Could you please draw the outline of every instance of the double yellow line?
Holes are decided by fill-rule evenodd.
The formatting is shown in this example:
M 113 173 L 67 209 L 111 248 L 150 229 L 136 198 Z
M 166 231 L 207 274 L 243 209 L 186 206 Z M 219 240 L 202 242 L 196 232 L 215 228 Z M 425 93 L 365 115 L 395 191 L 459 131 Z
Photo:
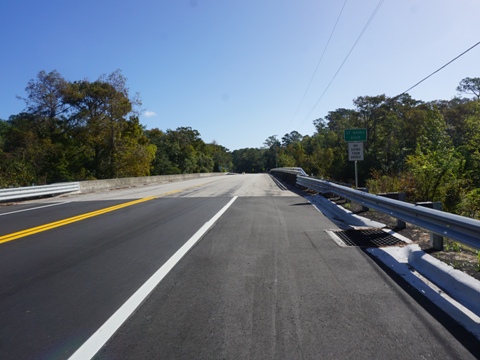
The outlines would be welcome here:
M 56 228 L 76 222 L 80 221 L 103 214 L 140 203 L 152 200 L 158 198 L 158 196 L 152 196 L 144 198 L 125 203 L 95 211 L 65 219 L 47 224 L 42 225 L 6 235 L 0 237 L 0 244 L 4 243 L 28 236 Z M 161 195 L 169 195 L 173 193 L 179 192 L 178 190 L 167 193 Z

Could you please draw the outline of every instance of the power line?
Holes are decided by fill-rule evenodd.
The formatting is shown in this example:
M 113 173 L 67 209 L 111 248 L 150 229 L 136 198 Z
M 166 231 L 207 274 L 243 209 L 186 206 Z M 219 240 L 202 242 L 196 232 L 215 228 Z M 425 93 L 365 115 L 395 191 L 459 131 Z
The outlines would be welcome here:
M 405 91 L 399 95 L 398 94 L 395 98 L 399 97 L 405 94 L 409 91 L 417 86 L 438 72 L 459 58 L 480 44 L 480 42 L 477 42 L 477 43 L 454 58 L 426 77 Z
M 299 110 L 310 87 L 318 69 L 320 64 L 322 61 L 330 42 L 333 35 L 337 26 L 344 9 L 348 0 L 345 0 L 340 12 L 337 18 L 334 26 L 331 32 L 323 51 L 314 71 L 312 75 L 305 91 L 298 106 L 292 119 L 291 123 L 293 122 Z
M 328 90 L 331 85 L 340 71 L 359 41 L 370 24 L 378 12 L 380 8 L 384 1 L 385 0 L 380 0 L 358 37 L 345 58 L 341 64 L 337 71 L 329 83 L 326 88 L 317 101 L 311 110 L 305 118 L 304 121 L 309 117 L 323 97 Z

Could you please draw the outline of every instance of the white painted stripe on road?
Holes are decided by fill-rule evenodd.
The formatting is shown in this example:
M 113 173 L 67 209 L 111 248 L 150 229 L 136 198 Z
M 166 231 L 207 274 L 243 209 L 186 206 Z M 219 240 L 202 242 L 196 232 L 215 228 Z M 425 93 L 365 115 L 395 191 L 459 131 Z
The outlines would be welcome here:
M 55 206 L 71 203 L 71 201 L 67 201 L 69 202 L 56 203 L 42 206 L 31 208 L 20 210 L 0 214 L 0 216 L 10 215 L 13 214 L 29 211 L 45 208 Z
M 91 359 L 103 346 L 155 288 L 180 260 L 195 244 L 214 224 L 226 211 L 238 197 L 236 195 L 214 216 L 199 229 L 171 258 L 146 281 L 101 327 L 68 359 L 71 360 L 80 360 Z

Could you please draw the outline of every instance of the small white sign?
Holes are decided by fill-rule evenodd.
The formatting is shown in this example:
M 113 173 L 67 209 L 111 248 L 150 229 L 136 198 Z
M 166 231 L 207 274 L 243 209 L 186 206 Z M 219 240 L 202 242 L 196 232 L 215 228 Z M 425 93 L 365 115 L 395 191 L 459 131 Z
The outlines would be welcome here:
M 363 161 L 364 157 L 363 142 L 348 142 L 348 147 L 349 161 Z

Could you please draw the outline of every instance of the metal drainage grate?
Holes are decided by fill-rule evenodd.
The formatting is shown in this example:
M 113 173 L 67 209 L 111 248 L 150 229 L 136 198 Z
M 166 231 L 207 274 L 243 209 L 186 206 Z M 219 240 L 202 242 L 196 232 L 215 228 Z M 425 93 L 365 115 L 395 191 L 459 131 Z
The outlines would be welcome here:
M 373 228 L 369 229 L 353 230 L 353 229 L 338 231 L 332 231 L 346 246 L 369 247 L 375 247 L 394 246 L 402 244 L 406 244 L 398 238 L 391 235 L 380 229 Z

